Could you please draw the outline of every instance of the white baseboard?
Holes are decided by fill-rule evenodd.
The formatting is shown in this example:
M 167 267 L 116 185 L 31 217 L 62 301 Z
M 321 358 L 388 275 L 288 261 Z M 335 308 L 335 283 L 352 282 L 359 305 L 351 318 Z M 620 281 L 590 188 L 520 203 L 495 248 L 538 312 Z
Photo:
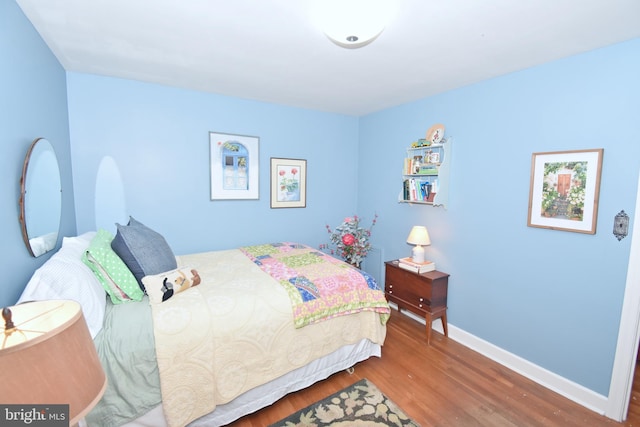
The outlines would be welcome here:
M 448 337 L 471 349 L 553 391 L 601 415 L 605 415 L 608 398 L 591 390 L 509 352 L 448 323 Z M 402 313 L 426 325 L 425 319 L 410 312 L 402 311 Z M 436 319 L 433 323 L 433 329 L 443 334 L 441 322 Z M 396 304 L 390 303 L 391 307 L 397 308 Z

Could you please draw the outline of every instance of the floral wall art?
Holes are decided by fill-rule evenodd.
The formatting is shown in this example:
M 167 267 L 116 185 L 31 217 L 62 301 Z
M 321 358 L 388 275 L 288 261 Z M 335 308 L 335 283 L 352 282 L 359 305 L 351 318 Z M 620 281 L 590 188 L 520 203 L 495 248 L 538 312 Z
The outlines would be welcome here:
M 603 149 L 593 149 L 558 152 L 532 153 L 532 172 L 530 186 L 528 225 L 532 227 L 548 228 L 558 230 L 595 234 L 602 163 Z
M 293 208 L 306 207 L 306 160 L 297 159 L 275 158 L 271 158 L 271 208 Z

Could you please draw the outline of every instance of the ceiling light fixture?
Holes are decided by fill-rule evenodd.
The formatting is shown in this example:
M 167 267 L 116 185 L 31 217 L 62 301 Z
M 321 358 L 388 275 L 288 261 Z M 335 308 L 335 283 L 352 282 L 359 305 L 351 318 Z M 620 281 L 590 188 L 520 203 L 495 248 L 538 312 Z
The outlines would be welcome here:
M 312 15 L 317 24 L 331 41 L 342 47 L 352 49 L 362 47 L 372 42 L 383 32 L 390 15 L 390 0 L 315 0 L 312 5 Z

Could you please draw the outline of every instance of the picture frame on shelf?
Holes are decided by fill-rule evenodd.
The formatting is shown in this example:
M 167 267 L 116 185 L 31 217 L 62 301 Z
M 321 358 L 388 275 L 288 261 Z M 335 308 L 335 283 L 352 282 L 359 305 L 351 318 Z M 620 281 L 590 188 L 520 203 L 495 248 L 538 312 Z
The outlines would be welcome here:
M 541 152 L 532 154 L 528 213 L 528 226 L 589 234 L 595 234 L 596 230 L 601 173 L 604 150 L 602 148 L 553 152 Z
M 242 200 L 259 199 L 259 137 L 213 132 L 209 132 L 210 152 L 210 193 L 211 200 Z
M 306 208 L 306 189 L 307 161 L 303 159 L 277 158 L 271 158 L 270 188 L 271 198 L 271 208 Z

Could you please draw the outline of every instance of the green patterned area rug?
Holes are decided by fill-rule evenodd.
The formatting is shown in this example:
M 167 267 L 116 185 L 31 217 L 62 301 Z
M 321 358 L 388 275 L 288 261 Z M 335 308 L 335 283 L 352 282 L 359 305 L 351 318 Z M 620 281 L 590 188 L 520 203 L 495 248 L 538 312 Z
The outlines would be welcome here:
M 271 427 L 316 427 L 377 426 L 381 427 L 394 426 L 407 426 L 420 427 L 417 423 L 408 418 L 397 405 L 390 400 L 372 383 L 365 379 L 363 379 L 349 387 L 305 408 L 270 426 Z

